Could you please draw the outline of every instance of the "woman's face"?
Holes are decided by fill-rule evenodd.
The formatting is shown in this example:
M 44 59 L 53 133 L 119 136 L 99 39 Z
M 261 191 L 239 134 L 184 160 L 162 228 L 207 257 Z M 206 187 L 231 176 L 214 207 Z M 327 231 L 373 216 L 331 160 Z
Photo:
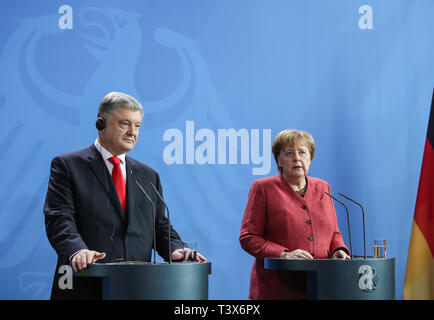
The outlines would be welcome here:
M 305 177 L 308 173 L 311 162 L 311 155 L 307 146 L 303 143 L 302 139 L 297 139 L 293 146 L 287 146 L 283 148 L 278 157 L 278 164 L 282 169 L 283 174 L 287 179 L 295 181 Z

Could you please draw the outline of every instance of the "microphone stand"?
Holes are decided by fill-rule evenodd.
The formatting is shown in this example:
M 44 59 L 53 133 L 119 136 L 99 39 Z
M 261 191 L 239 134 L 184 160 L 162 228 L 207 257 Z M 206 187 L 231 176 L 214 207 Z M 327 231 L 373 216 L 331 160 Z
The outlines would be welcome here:
M 352 243 L 351 236 L 350 225 L 349 216 L 349 212 L 347 206 L 343 203 L 337 199 L 327 192 L 324 193 L 326 194 L 339 203 L 345 208 L 347 217 L 348 230 L 349 234 L 350 250 L 351 254 L 350 256 L 352 260 L 353 258 Z
M 169 209 L 163 198 L 156 188 L 152 182 L 150 182 L 151 185 L 158 196 L 159 198 L 162 202 L 167 210 L 168 226 L 168 239 L 169 245 L 168 243 L 169 253 L 169 264 L 173 263 L 172 262 L 171 242 L 170 227 L 170 214 Z
M 363 230 L 364 248 L 364 259 L 367 259 L 366 250 L 366 244 L 365 227 L 365 216 L 363 206 L 359 203 L 345 195 L 341 193 L 338 193 L 342 196 L 356 204 L 360 207 L 362 211 L 363 225 Z
M 151 204 L 153 209 L 153 221 L 154 219 L 153 225 L 154 223 L 153 230 L 154 244 L 153 261 L 154 259 L 153 264 L 156 264 L 156 225 L 155 227 L 156 221 L 156 211 L 153 202 L 149 196 L 138 182 L 136 179 L 136 183 L 140 189 L 144 194 Z

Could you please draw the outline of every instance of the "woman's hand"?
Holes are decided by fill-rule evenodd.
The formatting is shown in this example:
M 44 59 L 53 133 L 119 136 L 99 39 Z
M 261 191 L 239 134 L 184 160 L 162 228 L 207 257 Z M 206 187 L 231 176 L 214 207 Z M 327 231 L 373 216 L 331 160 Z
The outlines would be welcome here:
M 349 259 L 351 258 L 345 251 L 341 250 L 338 250 L 334 252 L 332 256 L 332 259 L 341 259 L 346 260 L 344 259 Z
M 304 250 L 300 249 L 296 249 L 295 251 L 289 252 L 286 251 L 282 252 L 281 257 L 281 258 L 288 259 L 313 259 L 313 256 L 308 252 Z

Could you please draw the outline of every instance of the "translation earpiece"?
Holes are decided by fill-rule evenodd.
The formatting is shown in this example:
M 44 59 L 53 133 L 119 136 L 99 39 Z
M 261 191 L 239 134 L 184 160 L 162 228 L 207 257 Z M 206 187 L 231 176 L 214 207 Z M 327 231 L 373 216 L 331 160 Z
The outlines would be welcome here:
M 100 118 L 97 119 L 96 123 L 96 127 L 99 131 L 103 131 L 101 130 L 105 129 L 106 125 L 105 119 L 100 117 Z

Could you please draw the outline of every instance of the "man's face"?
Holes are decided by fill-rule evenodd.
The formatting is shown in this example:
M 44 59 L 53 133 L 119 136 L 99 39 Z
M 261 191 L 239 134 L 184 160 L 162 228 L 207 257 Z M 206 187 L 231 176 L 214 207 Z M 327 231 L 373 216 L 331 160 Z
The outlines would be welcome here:
M 126 153 L 132 150 L 137 141 L 140 127 L 143 115 L 140 111 L 135 111 L 122 107 L 118 107 L 106 120 L 106 128 L 100 132 L 100 140 L 102 145 L 115 156 Z

